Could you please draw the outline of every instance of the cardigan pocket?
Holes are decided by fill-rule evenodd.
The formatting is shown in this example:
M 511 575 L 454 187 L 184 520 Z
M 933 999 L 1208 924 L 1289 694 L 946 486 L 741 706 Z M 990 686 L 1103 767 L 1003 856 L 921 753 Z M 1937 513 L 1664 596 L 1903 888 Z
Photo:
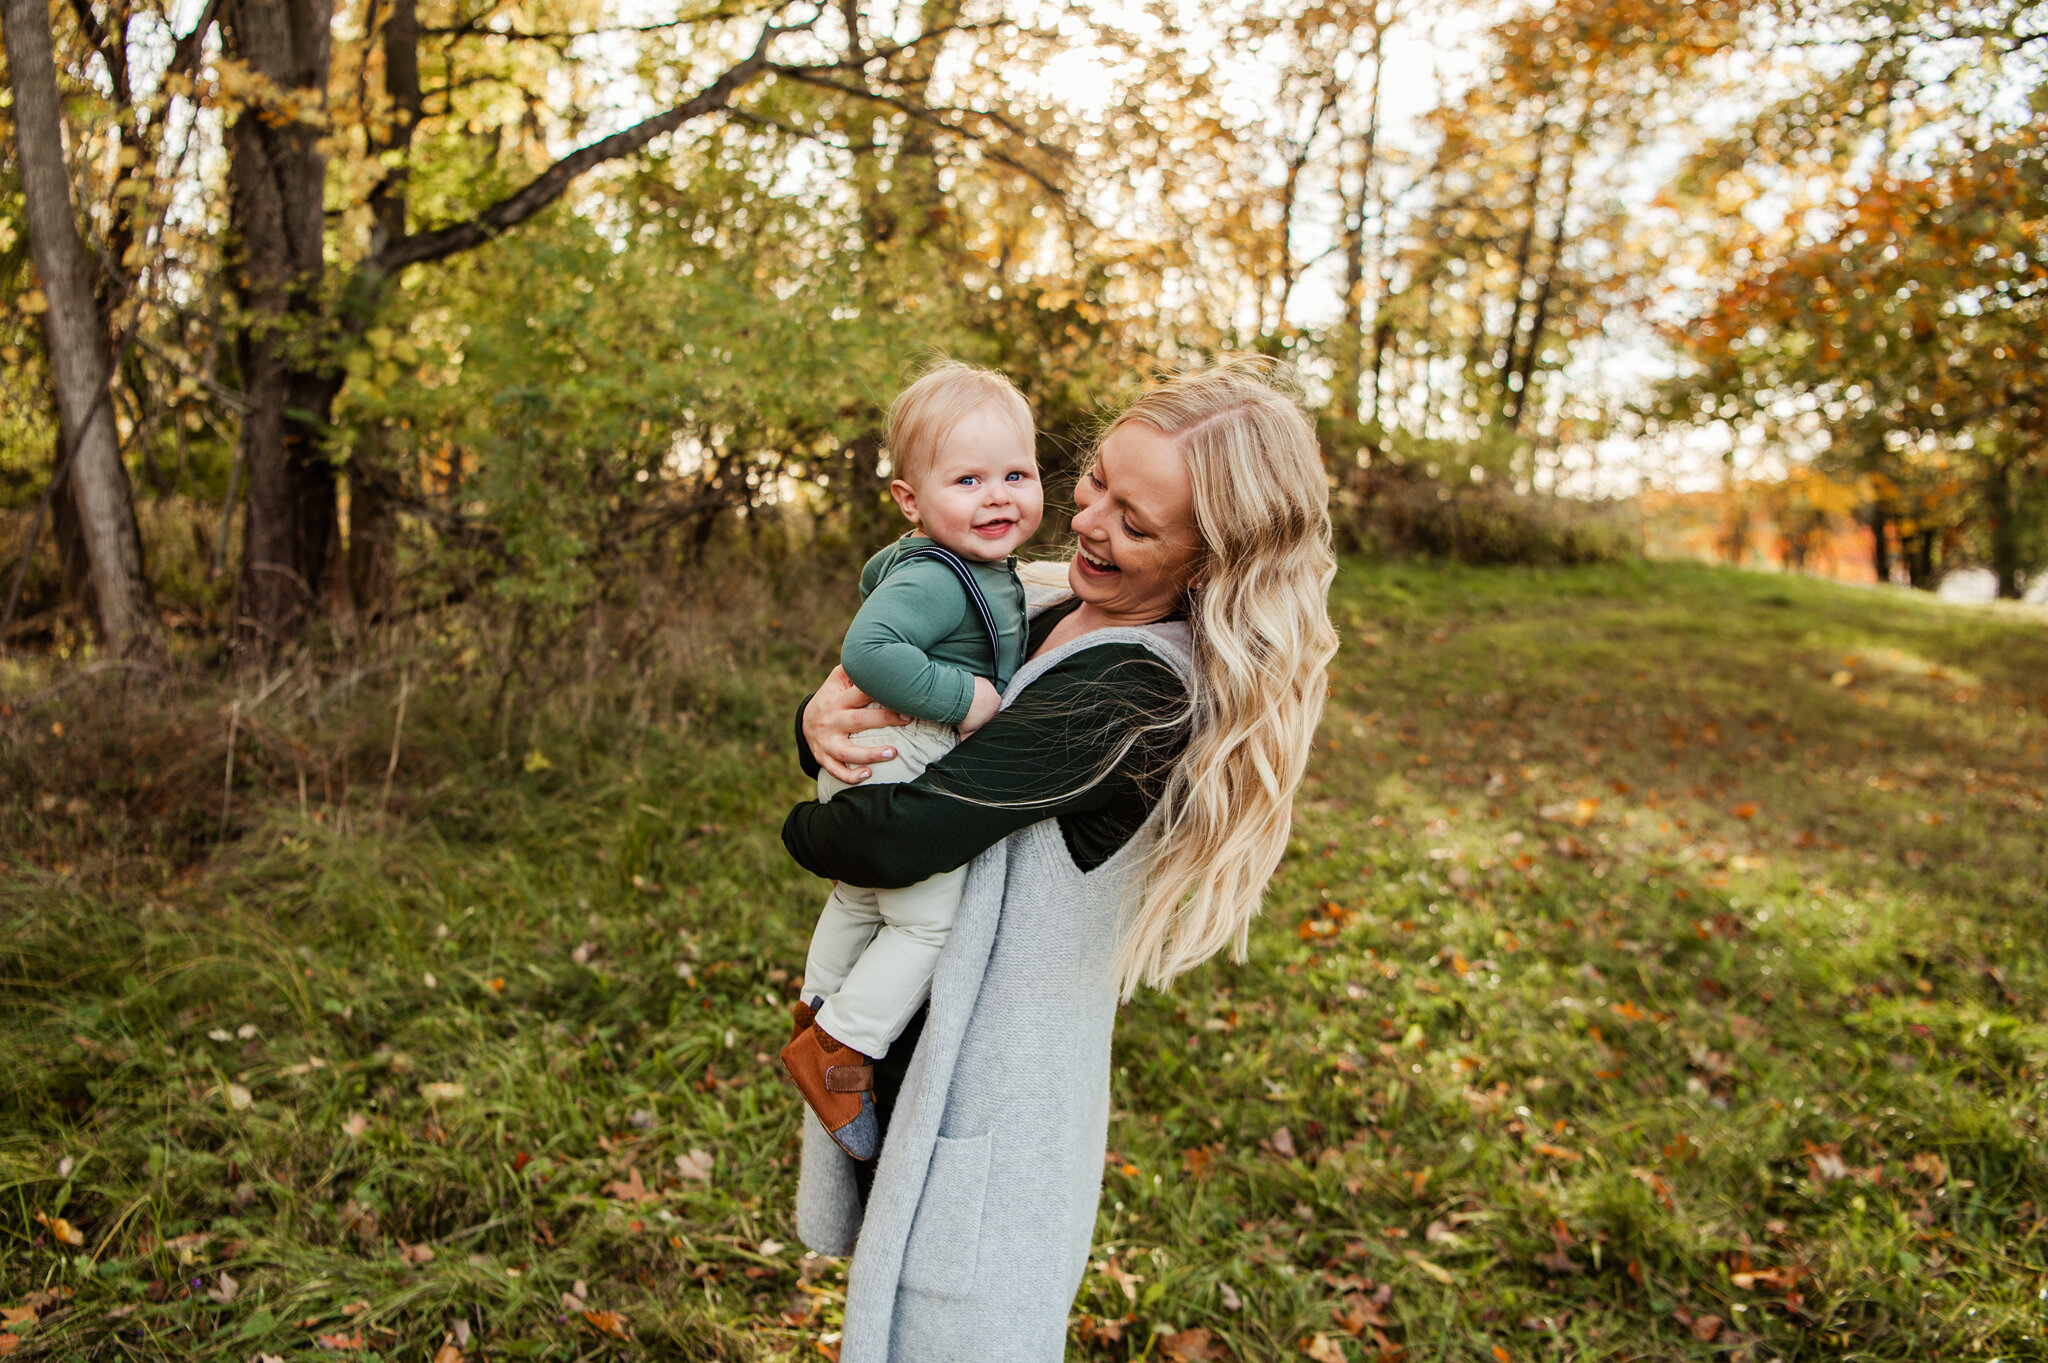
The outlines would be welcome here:
M 938 1136 L 905 1251 L 899 1285 L 906 1290 L 944 1299 L 964 1299 L 972 1291 L 982 1227 L 993 1136 L 988 1133 L 963 1139 Z

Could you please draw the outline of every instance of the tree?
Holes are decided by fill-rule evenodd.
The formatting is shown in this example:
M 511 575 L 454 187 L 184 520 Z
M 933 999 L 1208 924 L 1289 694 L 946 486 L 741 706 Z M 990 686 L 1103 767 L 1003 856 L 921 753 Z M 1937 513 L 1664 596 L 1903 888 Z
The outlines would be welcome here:
M 68 498 L 75 510 L 89 566 L 92 602 L 103 639 L 111 651 L 124 656 L 152 656 L 161 650 L 161 639 L 144 564 L 127 471 L 123 463 L 109 388 L 113 355 L 78 231 L 63 152 L 61 118 L 47 6 L 40 0 L 5 0 L 4 23 L 20 165 L 33 255 L 45 297 L 44 325 L 60 414 L 59 452 L 44 499 Z
M 1699 314 L 1669 331 L 1694 367 L 1667 390 L 1672 410 L 1694 418 L 1743 420 L 1815 453 L 1823 469 L 1862 478 L 1872 497 L 1864 512 L 1881 576 L 1889 570 L 1894 538 L 1913 586 L 1933 589 L 1950 552 L 1966 548 L 1991 564 L 2001 596 L 2018 597 L 2041 556 L 2041 507 L 2048 494 L 2048 156 L 2048 69 L 2041 60 L 2048 5 L 2028 0 L 1967 7 L 1846 1 L 1800 12 L 1801 29 L 1773 28 L 1755 40 L 1787 50 L 1823 37 L 1848 58 L 1808 70 L 1806 83 L 1700 154 L 1677 184 L 1680 202 L 1699 211 L 1715 291 Z M 1803 186 L 1782 222 L 1706 210 L 1716 203 L 1746 208 L 1765 182 Z

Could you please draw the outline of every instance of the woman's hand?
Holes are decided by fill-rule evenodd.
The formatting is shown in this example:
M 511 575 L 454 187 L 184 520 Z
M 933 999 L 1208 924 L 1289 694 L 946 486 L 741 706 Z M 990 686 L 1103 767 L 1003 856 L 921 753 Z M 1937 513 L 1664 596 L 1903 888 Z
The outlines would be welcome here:
M 1000 712 L 1002 704 L 1001 695 L 990 681 L 981 677 L 975 677 L 974 698 L 967 716 L 957 726 L 959 733 L 963 739 L 982 727 Z
M 837 666 L 806 705 L 802 718 L 802 735 L 822 769 L 847 785 L 858 785 L 872 774 L 865 763 L 888 760 L 896 755 L 893 747 L 872 747 L 854 743 L 853 735 L 872 729 L 908 725 L 909 717 L 879 705 L 850 681 L 843 668 Z

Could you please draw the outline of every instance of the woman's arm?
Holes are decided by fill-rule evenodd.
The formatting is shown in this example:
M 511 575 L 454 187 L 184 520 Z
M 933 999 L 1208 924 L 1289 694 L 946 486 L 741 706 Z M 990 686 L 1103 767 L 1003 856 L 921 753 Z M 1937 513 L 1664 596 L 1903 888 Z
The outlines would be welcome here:
M 806 802 L 792 810 L 783 829 L 784 843 L 799 864 L 824 877 L 876 888 L 904 887 L 963 864 L 1009 834 L 1048 818 L 1090 813 L 1132 796 L 1132 783 L 1156 779 L 1185 738 L 1179 727 L 1151 728 L 1178 719 L 1186 703 L 1185 688 L 1173 670 L 1141 645 L 1106 645 L 1076 654 L 1041 677 L 984 727 L 912 782 L 842 791 L 828 803 Z
M 836 665 L 824 684 L 803 703 L 796 718 L 796 744 L 799 763 L 807 775 L 815 778 L 821 769 L 851 786 L 866 780 L 871 773 L 864 763 L 887 760 L 895 754 L 893 748 L 879 748 L 853 743 L 853 735 L 873 729 L 908 725 L 908 717 L 876 704 L 847 677 L 843 668 Z

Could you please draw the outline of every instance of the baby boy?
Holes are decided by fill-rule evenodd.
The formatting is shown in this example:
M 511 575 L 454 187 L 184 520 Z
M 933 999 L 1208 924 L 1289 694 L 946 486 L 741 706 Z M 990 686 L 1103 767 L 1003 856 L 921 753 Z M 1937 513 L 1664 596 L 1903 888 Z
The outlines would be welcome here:
M 856 743 L 896 749 L 893 759 L 869 764 L 869 783 L 910 781 L 998 712 L 1002 689 L 1022 664 L 1026 636 L 1025 597 L 1012 555 L 1039 527 L 1043 509 L 1031 412 L 1021 393 L 1001 374 L 947 362 L 926 373 L 900 395 L 889 411 L 887 441 L 893 465 L 892 495 L 914 528 L 868 561 L 860 577 L 864 602 L 843 640 L 842 664 L 850 680 L 877 703 L 911 717 L 911 724 L 857 734 Z M 873 1059 L 883 1056 L 927 997 L 936 961 L 953 927 L 967 874 L 964 866 L 901 890 L 835 885 L 814 931 L 792 1038 L 781 1057 L 807 1102 L 836 1142 L 857 1160 L 876 1157 L 881 1135 L 871 1094 Z M 818 798 L 828 801 L 846 785 L 821 772 Z

